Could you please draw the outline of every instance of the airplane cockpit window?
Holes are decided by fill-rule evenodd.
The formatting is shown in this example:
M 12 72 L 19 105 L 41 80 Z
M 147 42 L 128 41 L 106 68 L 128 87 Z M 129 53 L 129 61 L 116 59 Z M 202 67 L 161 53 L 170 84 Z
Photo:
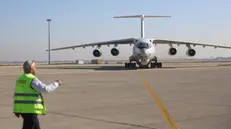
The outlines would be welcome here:
M 139 42 L 136 46 L 137 48 L 142 49 L 147 48 L 145 49 L 150 48 L 150 45 L 147 43 L 143 42 Z

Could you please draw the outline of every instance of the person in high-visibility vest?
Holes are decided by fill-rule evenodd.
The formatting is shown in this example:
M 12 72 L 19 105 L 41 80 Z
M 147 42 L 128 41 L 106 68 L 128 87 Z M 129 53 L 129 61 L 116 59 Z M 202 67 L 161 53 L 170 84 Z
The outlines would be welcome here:
M 16 84 L 14 92 L 14 102 L 13 111 L 15 115 L 15 116 L 19 118 L 21 116 L 23 119 L 23 129 L 41 129 L 37 115 L 45 115 L 46 113 L 46 106 L 45 106 L 43 98 L 42 93 L 45 93 L 53 91 L 59 87 L 57 86 L 60 86 L 62 82 L 58 80 L 48 85 L 47 85 L 43 83 L 35 76 L 36 70 L 35 61 L 30 60 L 23 62 L 23 66 L 24 72 L 16 81 Z

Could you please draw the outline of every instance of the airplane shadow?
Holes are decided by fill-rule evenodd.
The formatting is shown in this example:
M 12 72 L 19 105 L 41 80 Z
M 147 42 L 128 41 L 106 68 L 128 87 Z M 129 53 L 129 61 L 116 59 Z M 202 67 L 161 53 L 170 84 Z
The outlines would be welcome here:
M 134 70 L 143 69 L 141 68 L 140 68 L 136 67 L 138 68 L 129 69 L 124 67 L 123 65 L 119 66 L 115 66 L 111 65 L 107 66 L 108 65 L 100 66 L 80 66 L 82 65 L 75 66 L 71 65 L 73 66 L 59 66 L 49 67 L 43 66 L 45 67 L 39 66 L 36 68 L 41 69 L 63 69 L 78 70 L 78 69 L 85 70 L 91 70 L 108 71 L 119 71 Z M 171 69 L 188 68 L 195 68 L 212 67 L 218 67 L 231 66 L 231 64 L 227 64 L 221 65 L 223 64 L 220 64 L 212 66 L 205 65 L 195 66 L 197 65 L 193 66 L 164 66 L 161 68 L 154 68 L 155 69 Z M 153 69 L 153 68 L 149 68 L 149 69 Z
M 143 69 L 141 68 L 134 68 L 132 69 L 126 68 L 123 66 L 57 66 L 53 67 L 37 67 L 37 69 L 65 69 L 76 70 L 80 69 L 81 70 L 92 70 L 107 71 L 123 71 L 130 70 L 134 70 Z M 160 69 L 171 69 L 176 68 L 178 67 L 163 67 Z M 150 68 L 148 69 L 152 69 L 154 68 Z

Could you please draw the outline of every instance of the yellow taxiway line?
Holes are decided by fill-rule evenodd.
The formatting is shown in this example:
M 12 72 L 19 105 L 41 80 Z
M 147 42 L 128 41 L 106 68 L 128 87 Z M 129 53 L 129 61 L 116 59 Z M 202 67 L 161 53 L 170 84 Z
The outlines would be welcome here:
M 158 107 L 159 107 L 160 110 L 163 116 L 171 128 L 172 129 L 179 129 L 179 128 L 174 121 L 167 111 L 159 98 L 154 92 L 151 87 L 145 79 L 143 75 L 142 75 L 140 71 L 138 71 L 138 73 L 140 76 L 140 77 L 143 81 L 148 90 L 156 102 Z

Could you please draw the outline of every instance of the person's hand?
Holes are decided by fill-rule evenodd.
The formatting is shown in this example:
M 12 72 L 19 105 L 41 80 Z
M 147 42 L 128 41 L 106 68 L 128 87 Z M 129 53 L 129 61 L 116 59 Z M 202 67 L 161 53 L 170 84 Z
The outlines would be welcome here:
M 57 80 L 56 83 L 57 81 L 59 85 L 63 85 L 62 84 L 61 80 Z

